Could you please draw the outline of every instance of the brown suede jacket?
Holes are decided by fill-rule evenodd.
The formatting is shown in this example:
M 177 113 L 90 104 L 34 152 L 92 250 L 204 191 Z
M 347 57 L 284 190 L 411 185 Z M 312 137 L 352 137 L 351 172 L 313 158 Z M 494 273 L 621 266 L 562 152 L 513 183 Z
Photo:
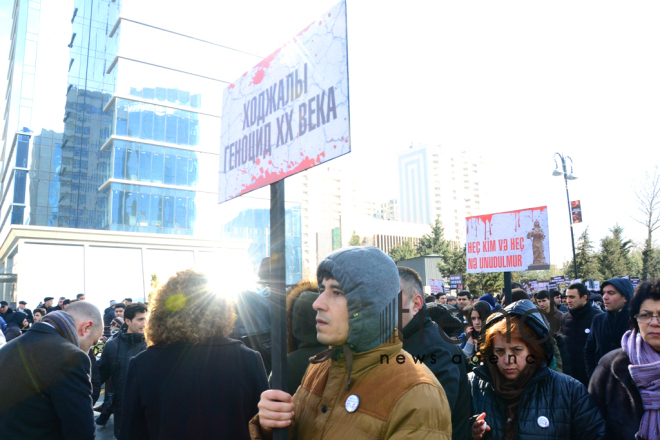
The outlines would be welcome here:
M 289 429 L 290 439 L 316 439 L 320 440 L 347 439 L 432 439 L 451 440 L 452 434 L 450 409 L 444 390 L 435 377 L 425 365 L 415 363 L 411 356 L 402 349 L 402 343 L 395 337 L 393 343 L 386 343 L 366 352 L 354 354 L 349 391 L 345 392 L 347 381 L 347 363 L 343 353 L 337 358 L 317 364 L 311 364 L 306 372 L 301 385 L 294 396 L 294 420 Z M 249 426 L 251 438 L 256 440 L 267 438 L 261 432 L 258 414 L 250 422 Z M 353 413 L 346 410 L 346 400 L 352 395 L 359 397 L 359 405 Z

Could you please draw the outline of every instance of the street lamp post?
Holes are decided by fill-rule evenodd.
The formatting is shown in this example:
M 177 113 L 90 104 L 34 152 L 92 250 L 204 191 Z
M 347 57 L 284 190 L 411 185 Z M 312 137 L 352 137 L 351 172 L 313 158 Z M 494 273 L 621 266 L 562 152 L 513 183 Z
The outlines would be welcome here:
M 578 275 L 576 255 L 575 248 L 573 226 L 572 214 L 568 186 L 568 180 L 576 180 L 577 178 L 573 173 L 573 164 L 572 160 L 569 156 L 565 156 L 559 153 L 555 153 L 555 163 L 556 167 L 552 174 L 554 176 L 559 176 L 563 175 L 565 181 L 565 185 L 567 198 L 570 225 L 572 246 L 574 265 L 575 279 L 577 279 Z M 571 164 L 571 172 L 567 175 L 566 159 L 570 160 Z M 563 173 L 559 169 L 558 165 L 556 161 L 556 156 L 559 156 L 562 164 Z

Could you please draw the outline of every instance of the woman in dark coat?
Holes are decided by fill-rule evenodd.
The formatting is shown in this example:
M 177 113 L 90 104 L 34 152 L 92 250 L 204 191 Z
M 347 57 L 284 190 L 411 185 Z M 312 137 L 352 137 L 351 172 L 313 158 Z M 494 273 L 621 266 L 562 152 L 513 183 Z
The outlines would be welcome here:
M 602 358 L 589 383 L 589 391 L 596 401 L 606 419 L 607 440 L 656 440 L 660 439 L 660 280 L 642 282 L 632 297 L 630 309 L 630 320 L 631 330 L 625 333 L 622 340 L 622 348 L 612 351 Z
M 605 423 L 598 409 L 583 384 L 568 376 L 549 369 L 547 365 L 554 355 L 550 339 L 545 340 L 549 332 L 548 324 L 530 300 L 521 300 L 493 313 L 485 324 L 485 332 L 479 342 L 483 363 L 468 375 L 471 384 L 473 421 L 472 432 L 474 439 L 486 438 L 496 440 L 551 440 L 596 440 L 605 439 Z
M 149 304 L 149 312 L 145 332 L 149 348 L 130 360 L 125 384 L 119 440 L 172 439 L 249 439 L 248 423 L 257 412 L 261 393 L 268 388 L 266 373 L 260 354 L 247 348 L 239 341 L 227 338 L 236 319 L 231 302 L 210 287 L 206 276 L 191 269 L 178 273 L 163 285 Z
M 21 330 L 27 323 L 27 314 L 20 312 L 15 312 L 9 315 L 8 314 L 7 329 L 5 335 L 7 343 L 23 334 Z

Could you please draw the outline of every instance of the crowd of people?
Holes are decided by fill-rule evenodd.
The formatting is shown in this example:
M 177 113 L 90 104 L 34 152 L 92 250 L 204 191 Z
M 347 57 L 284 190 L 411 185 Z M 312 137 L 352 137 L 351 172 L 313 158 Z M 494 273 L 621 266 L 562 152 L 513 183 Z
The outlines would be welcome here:
M 222 292 L 214 291 L 205 275 L 191 269 L 178 273 L 159 288 L 148 303 L 114 302 L 102 313 L 82 296 L 67 302 L 63 297 L 54 308 L 49 297 L 29 315 L 23 303 L 15 310 L 0 302 L 6 343 L 0 350 L 0 438 L 92 439 L 97 425 L 104 425 L 112 414 L 117 439 L 270 439 L 277 428 L 289 428 L 290 438 L 355 439 L 567 439 L 660 440 L 660 280 L 645 280 L 635 290 L 628 279 L 616 278 L 605 281 L 597 297 L 581 283 L 570 284 L 562 295 L 552 290 L 530 294 L 515 283 L 509 302 L 503 293 L 476 296 L 461 290 L 456 296 L 424 294 L 424 282 L 414 270 L 396 266 L 390 257 L 374 247 L 352 247 L 333 252 L 318 265 L 316 280 L 302 282 L 287 293 L 286 309 L 288 382 L 281 389 L 269 389 L 270 339 L 240 336 L 247 327 L 263 334 L 263 312 L 236 304 Z M 103 385 L 106 389 L 103 404 L 94 408 Z M 94 409 L 102 414 L 94 420 Z

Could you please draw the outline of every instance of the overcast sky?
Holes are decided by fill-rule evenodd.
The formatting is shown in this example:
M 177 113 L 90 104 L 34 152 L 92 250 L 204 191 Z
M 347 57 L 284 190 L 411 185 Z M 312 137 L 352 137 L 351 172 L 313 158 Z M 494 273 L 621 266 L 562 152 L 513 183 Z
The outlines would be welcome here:
M 627 237 L 641 243 L 646 231 L 632 220 L 636 207 L 632 188 L 633 180 L 660 162 L 660 113 L 659 2 L 566 1 L 544 2 L 516 1 L 431 1 L 385 2 L 348 0 L 348 15 L 352 153 L 335 161 L 333 165 L 362 172 L 364 189 L 378 201 L 398 196 L 394 154 L 412 144 L 437 144 L 479 153 L 489 162 L 483 185 L 489 188 L 489 197 L 482 202 L 483 213 L 549 205 L 551 262 L 560 263 L 570 256 L 570 233 L 566 196 L 562 179 L 550 176 L 554 168 L 553 154 L 560 151 L 572 157 L 577 181 L 570 182 L 571 199 L 582 200 L 584 224 L 575 226 L 576 238 L 588 226 L 593 239 L 601 239 L 616 222 L 624 226 Z M 211 3 L 207 1 L 141 0 L 153 22 L 265 57 L 335 4 L 335 0 L 273 0 Z M 0 67 L 0 88 L 4 91 L 13 0 L 0 0 Z M 178 7 L 174 21 L 157 12 Z

